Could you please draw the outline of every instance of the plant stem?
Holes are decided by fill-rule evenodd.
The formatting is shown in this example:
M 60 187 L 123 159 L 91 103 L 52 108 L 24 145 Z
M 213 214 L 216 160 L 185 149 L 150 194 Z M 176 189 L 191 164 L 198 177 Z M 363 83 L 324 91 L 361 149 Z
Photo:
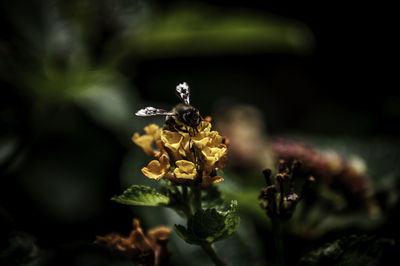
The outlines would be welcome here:
M 181 201 L 180 207 L 180 211 L 182 211 L 186 218 L 186 220 L 189 220 L 193 215 L 192 209 L 191 206 L 191 200 L 189 195 L 188 190 L 186 186 L 182 186 Z
M 195 212 L 199 211 L 200 209 L 201 211 L 201 190 L 197 187 L 192 187 L 193 195 L 194 193 L 194 198 L 193 203 Z
M 209 244 L 203 244 L 202 247 L 203 249 L 212 260 L 213 261 L 215 265 L 220 266 L 227 266 L 227 265 L 220 257 L 215 248 L 213 244 L 207 243 Z
M 283 225 L 281 221 L 277 219 L 272 219 L 272 229 L 274 237 L 275 246 L 277 257 L 277 265 L 280 266 L 284 266 L 284 251 L 283 244 L 282 227 Z
M 201 210 L 202 209 L 201 204 L 201 190 L 197 187 L 192 187 L 191 186 L 190 191 L 188 194 L 187 188 L 183 186 L 183 194 L 182 192 L 183 202 L 186 203 L 182 206 L 182 210 L 185 214 L 188 221 L 196 212 Z M 227 265 L 220 257 L 212 243 L 208 243 L 206 244 L 202 244 L 201 246 L 202 248 L 211 259 L 214 263 L 215 265 L 220 266 L 225 266 Z
M 185 199 L 187 199 L 188 190 L 186 186 L 182 186 L 182 197 Z

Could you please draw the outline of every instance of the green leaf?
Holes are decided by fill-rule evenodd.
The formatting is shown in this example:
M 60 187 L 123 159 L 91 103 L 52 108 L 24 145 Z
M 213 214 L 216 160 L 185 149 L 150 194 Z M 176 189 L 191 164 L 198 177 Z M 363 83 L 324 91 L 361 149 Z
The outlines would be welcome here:
M 189 220 L 187 229 L 181 225 L 175 225 L 175 229 L 180 237 L 184 239 L 188 243 L 201 245 L 214 242 L 228 238 L 237 228 L 240 222 L 240 219 L 237 213 L 237 201 L 231 201 L 230 208 L 226 211 L 217 211 L 215 208 L 197 211 Z
M 170 199 L 166 196 L 157 192 L 155 189 L 145 186 L 133 185 L 133 186 L 124 191 L 123 195 L 113 197 L 112 200 L 122 204 L 140 206 L 168 206 Z

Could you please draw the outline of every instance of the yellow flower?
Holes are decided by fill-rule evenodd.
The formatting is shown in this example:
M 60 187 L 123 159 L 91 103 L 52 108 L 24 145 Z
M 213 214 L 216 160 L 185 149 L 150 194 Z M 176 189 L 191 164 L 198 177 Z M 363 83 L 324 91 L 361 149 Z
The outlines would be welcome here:
M 211 139 L 207 136 L 209 134 L 206 132 L 199 132 L 199 133 L 195 135 L 192 139 L 193 142 L 196 147 L 201 150 L 205 147 L 210 143 Z
M 155 156 L 156 152 L 153 147 L 153 141 L 154 141 L 160 138 L 160 131 L 161 131 L 158 126 L 154 124 L 150 124 L 150 125 L 145 127 L 144 129 L 146 133 L 146 134 L 141 136 L 137 133 L 135 133 L 132 137 L 132 141 L 137 145 L 142 148 L 145 153 L 149 156 Z
M 219 134 L 217 131 L 206 132 L 202 131 L 204 132 L 200 132 L 193 137 L 192 139 L 194 144 L 197 148 L 201 150 L 205 148 L 206 146 L 211 147 L 217 147 L 221 145 L 219 144 L 222 144 L 223 139 Z
M 165 175 L 169 170 L 170 166 L 169 159 L 167 154 L 163 154 L 159 159 L 160 160 L 153 160 L 149 163 L 147 167 L 142 168 L 142 173 L 149 178 L 158 180 L 165 176 Z
M 211 130 L 211 128 L 212 126 L 210 122 L 204 120 L 204 121 L 201 122 L 197 129 L 198 129 L 198 132 L 210 132 Z
M 218 161 L 226 154 L 227 150 L 228 149 L 224 146 L 226 145 L 221 145 L 221 147 L 206 147 L 201 151 L 205 159 L 206 165 L 208 166 L 212 166 Z
M 208 135 L 208 136 L 210 140 L 210 141 L 209 145 L 213 147 L 219 146 L 222 142 L 223 140 L 222 135 L 221 137 L 217 131 L 211 131 Z
M 179 150 L 181 143 L 183 139 L 183 136 L 176 132 L 167 130 L 162 130 L 161 135 L 161 139 L 166 147 L 172 151 L 174 152 Z
M 162 130 L 161 133 L 161 139 L 163 142 L 165 147 L 169 149 L 172 153 L 175 160 L 179 160 L 183 156 L 184 158 L 187 154 L 187 153 L 190 137 L 188 134 L 181 134 L 177 132 L 166 130 Z
M 138 133 L 134 133 L 134 134 L 132 137 L 132 141 L 137 145 L 142 148 L 145 153 L 149 156 L 153 156 L 154 154 L 154 150 L 152 146 L 153 141 L 153 137 L 148 135 L 144 135 L 140 136 Z
M 156 140 L 160 138 L 160 132 L 161 134 L 160 130 L 161 131 L 158 125 L 154 124 L 151 124 L 147 126 L 144 129 L 144 130 L 148 136 L 149 135 L 152 136 L 154 140 Z
M 197 172 L 195 164 L 192 162 L 184 160 L 179 160 L 175 162 L 175 163 L 177 167 L 174 171 L 173 173 L 174 173 L 176 178 L 187 179 L 193 180 L 196 178 L 197 174 Z
M 200 187 L 205 188 L 215 183 L 223 181 L 223 177 L 217 176 L 217 170 L 221 171 L 225 166 L 227 162 L 227 141 L 216 131 L 211 131 L 212 127 L 210 121 L 202 121 L 196 129 L 183 125 L 181 130 L 173 131 L 165 129 L 161 129 L 156 125 L 152 124 L 144 128 L 146 134 L 142 136 L 136 133 L 132 137 L 133 142 L 140 146 L 147 154 L 153 156 L 155 159 L 142 169 L 143 174 L 152 179 L 158 180 L 162 178 L 166 178 L 175 184 L 191 185 L 199 177 Z M 173 171 L 169 170 L 171 165 L 177 166 Z

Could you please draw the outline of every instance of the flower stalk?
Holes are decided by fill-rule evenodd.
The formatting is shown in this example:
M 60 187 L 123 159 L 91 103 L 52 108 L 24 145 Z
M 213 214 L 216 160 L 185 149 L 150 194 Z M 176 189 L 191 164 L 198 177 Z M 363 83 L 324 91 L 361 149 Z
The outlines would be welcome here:
M 277 259 L 277 265 L 279 266 L 283 266 L 285 265 L 284 258 L 284 252 L 283 233 L 283 225 L 284 227 L 283 221 L 282 221 L 278 219 L 272 219 L 272 228 L 276 253 Z
M 212 260 L 216 266 L 225 266 L 227 265 L 220 257 L 215 248 L 213 244 L 208 243 L 201 246 L 202 248 L 206 253 Z
M 274 236 L 274 241 L 277 258 L 277 266 L 284 266 L 284 253 L 283 232 L 284 222 L 292 217 L 297 205 L 307 191 L 310 185 L 315 181 L 312 176 L 308 176 L 304 182 L 300 193 L 295 193 L 295 183 L 299 181 L 300 177 L 299 172 L 301 165 L 300 161 L 295 160 L 288 162 L 280 160 L 278 172 L 274 177 L 274 183 L 271 179 L 272 171 L 269 169 L 265 169 L 263 173 L 267 187 L 262 190 L 259 197 L 261 201 L 261 206 L 269 217 L 270 217 L 272 226 L 272 232 Z
M 202 210 L 201 203 L 201 189 L 195 186 L 188 187 L 186 186 L 182 186 L 182 201 L 184 204 L 179 205 L 180 210 L 184 215 L 184 216 L 188 222 L 196 213 Z M 201 247 L 214 263 L 214 264 L 219 266 L 223 266 L 227 265 L 220 256 L 212 243 L 204 243 L 200 245 Z

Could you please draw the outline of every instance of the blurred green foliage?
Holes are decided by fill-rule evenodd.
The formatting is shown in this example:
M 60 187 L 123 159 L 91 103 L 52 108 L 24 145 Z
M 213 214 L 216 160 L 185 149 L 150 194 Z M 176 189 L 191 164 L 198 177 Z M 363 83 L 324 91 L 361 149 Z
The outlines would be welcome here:
M 262 15 L 250 10 L 241 10 L 226 12 L 204 5 L 178 5 L 172 8 L 168 12 L 159 14 L 155 13 L 148 19 L 148 23 L 134 36 L 132 43 L 134 53 L 140 55 L 168 57 L 173 56 L 198 55 L 206 55 L 236 53 L 240 54 L 270 51 L 271 52 L 283 51 L 297 53 L 309 53 L 313 47 L 313 36 L 307 27 L 299 22 L 287 20 L 278 17 Z
M 394 245 L 394 241 L 383 238 L 370 237 L 363 235 L 360 236 L 352 235 L 351 236 L 345 237 L 335 241 L 335 242 L 326 244 L 322 247 L 312 252 L 303 258 L 301 260 L 299 265 L 309 266 L 326 265 L 334 265 L 343 266 L 372 264 L 373 265 L 381 265 L 381 259 L 384 252 Z

